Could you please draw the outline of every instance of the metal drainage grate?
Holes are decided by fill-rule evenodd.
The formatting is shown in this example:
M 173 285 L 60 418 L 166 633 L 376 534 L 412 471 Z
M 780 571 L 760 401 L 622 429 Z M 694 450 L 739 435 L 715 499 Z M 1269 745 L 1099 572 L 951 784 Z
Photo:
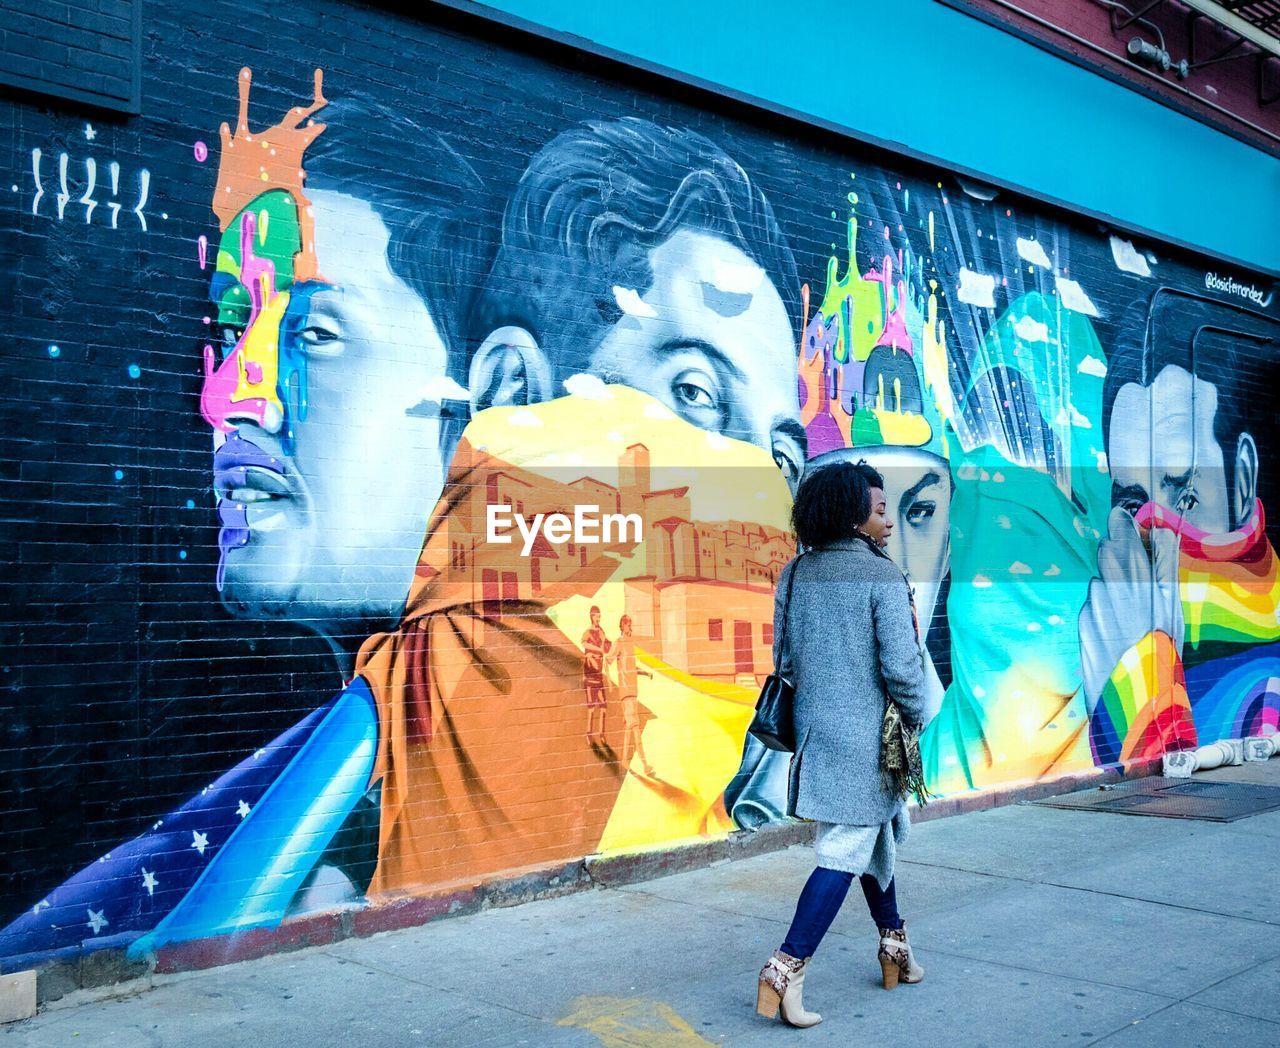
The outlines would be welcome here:
M 1159 777 L 1150 777 L 1120 784 L 1110 789 L 1090 789 L 1032 802 L 1044 806 L 1066 809 L 1099 811 L 1124 814 L 1221 822 L 1228 822 L 1280 808 L 1280 788 L 1244 783 L 1212 781 L 1191 781 Z

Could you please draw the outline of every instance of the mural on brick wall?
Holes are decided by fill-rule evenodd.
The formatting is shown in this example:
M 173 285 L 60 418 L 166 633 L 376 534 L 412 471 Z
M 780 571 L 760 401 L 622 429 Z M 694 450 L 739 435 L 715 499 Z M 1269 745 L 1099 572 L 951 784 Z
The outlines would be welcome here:
M 188 176 L 212 189 L 210 224 L 155 266 L 190 267 L 208 290 L 195 357 L 203 379 L 183 427 L 213 436 L 203 485 L 217 500 L 207 616 L 306 632 L 323 640 L 332 684 L 301 715 L 242 751 L 215 747 L 218 773 L 184 803 L 154 807 L 141 832 L 56 876 L 19 882 L 0 950 L 11 962 L 109 944 L 141 956 L 164 945 L 607 853 L 713 836 L 783 818 L 788 761 L 745 736 L 758 686 L 771 667 L 773 583 L 793 552 L 789 500 L 804 470 L 862 457 L 882 471 L 896 527 L 891 552 L 915 587 L 934 715 L 922 741 L 931 789 L 943 795 L 1143 758 L 1217 739 L 1280 728 L 1277 562 L 1265 525 L 1271 384 L 1280 332 L 1267 289 L 1200 270 L 1119 236 L 1084 231 L 1020 199 L 953 177 L 892 173 L 793 142 L 775 144 L 768 164 L 728 122 L 617 114 L 556 127 L 500 164 L 429 112 L 314 72 L 310 99 L 289 108 L 262 99 L 269 72 L 243 69 L 216 149 L 205 143 L 217 119 L 189 128 Z

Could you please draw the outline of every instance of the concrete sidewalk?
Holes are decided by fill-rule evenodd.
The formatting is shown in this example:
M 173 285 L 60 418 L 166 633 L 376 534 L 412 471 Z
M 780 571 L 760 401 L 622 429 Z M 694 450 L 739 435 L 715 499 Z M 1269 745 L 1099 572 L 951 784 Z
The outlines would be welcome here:
M 880 989 L 875 934 L 856 889 L 814 962 L 805 1002 L 825 1015 L 823 1024 L 802 1034 L 754 1015 L 755 974 L 785 933 L 797 893 L 812 866 L 812 851 L 799 848 L 622 888 L 597 890 L 207 971 L 152 979 L 153 989 L 126 998 L 88 1002 L 85 991 L 0 1032 L 0 1045 L 324 1046 L 475 1045 L 658 1046 L 811 1044 L 945 1046 L 1104 1045 L 1110 1048 L 1280 1045 L 1280 811 L 1224 824 L 1058 810 L 1024 804 L 920 824 L 899 856 L 899 898 L 927 976 L 922 986 Z M 1280 759 L 1196 776 L 1280 785 Z

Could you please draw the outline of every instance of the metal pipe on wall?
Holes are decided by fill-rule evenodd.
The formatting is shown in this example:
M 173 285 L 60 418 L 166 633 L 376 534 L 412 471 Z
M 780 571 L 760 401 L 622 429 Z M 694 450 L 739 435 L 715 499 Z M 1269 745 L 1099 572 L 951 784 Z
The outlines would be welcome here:
M 1162 76 L 1104 48 L 1097 44 L 1057 25 L 1007 0 L 987 0 L 1031 22 L 1080 46 L 1116 61 L 1123 61 L 1126 67 L 1134 70 L 1170 89 L 1185 95 L 1199 104 L 1219 113 L 1224 118 L 1280 146 L 1280 136 L 1217 104 L 1196 94 L 1187 88 L 1166 79 Z M 949 4 L 971 13 L 980 10 L 966 0 L 943 0 Z
M 1190 776 L 1197 771 L 1204 771 L 1226 766 L 1238 766 L 1247 761 L 1262 761 L 1270 759 L 1280 753 L 1280 734 L 1242 739 L 1224 740 L 1189 750 L 1175 751 L 1163 754 L 1163 774 L 1167 777 L 1181 778 Z

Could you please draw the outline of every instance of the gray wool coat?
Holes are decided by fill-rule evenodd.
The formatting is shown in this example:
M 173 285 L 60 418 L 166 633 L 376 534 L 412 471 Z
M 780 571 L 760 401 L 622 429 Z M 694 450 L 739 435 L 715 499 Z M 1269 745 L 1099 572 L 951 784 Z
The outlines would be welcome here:
M 880 732 L 887 695 L 895 699 L 907 721 L 920 723 L 925 708 L 925 676 L 904 573 L 893 561 L 876 555 L 862 540 L 855 539 L 808 552 L 785 566 L 776 589 L 774 625 L 774 662 L 782 676 L 795 686 L 796 753 L 791 763 L 789 798 L 790 814 L 822 822 L 868 826 L 879 825 L 893 818 L 904 804 L 882 788 L 879 768 Z M 783 626 L 783 606 L 791 575 L 797 571 L 785 632 Z

